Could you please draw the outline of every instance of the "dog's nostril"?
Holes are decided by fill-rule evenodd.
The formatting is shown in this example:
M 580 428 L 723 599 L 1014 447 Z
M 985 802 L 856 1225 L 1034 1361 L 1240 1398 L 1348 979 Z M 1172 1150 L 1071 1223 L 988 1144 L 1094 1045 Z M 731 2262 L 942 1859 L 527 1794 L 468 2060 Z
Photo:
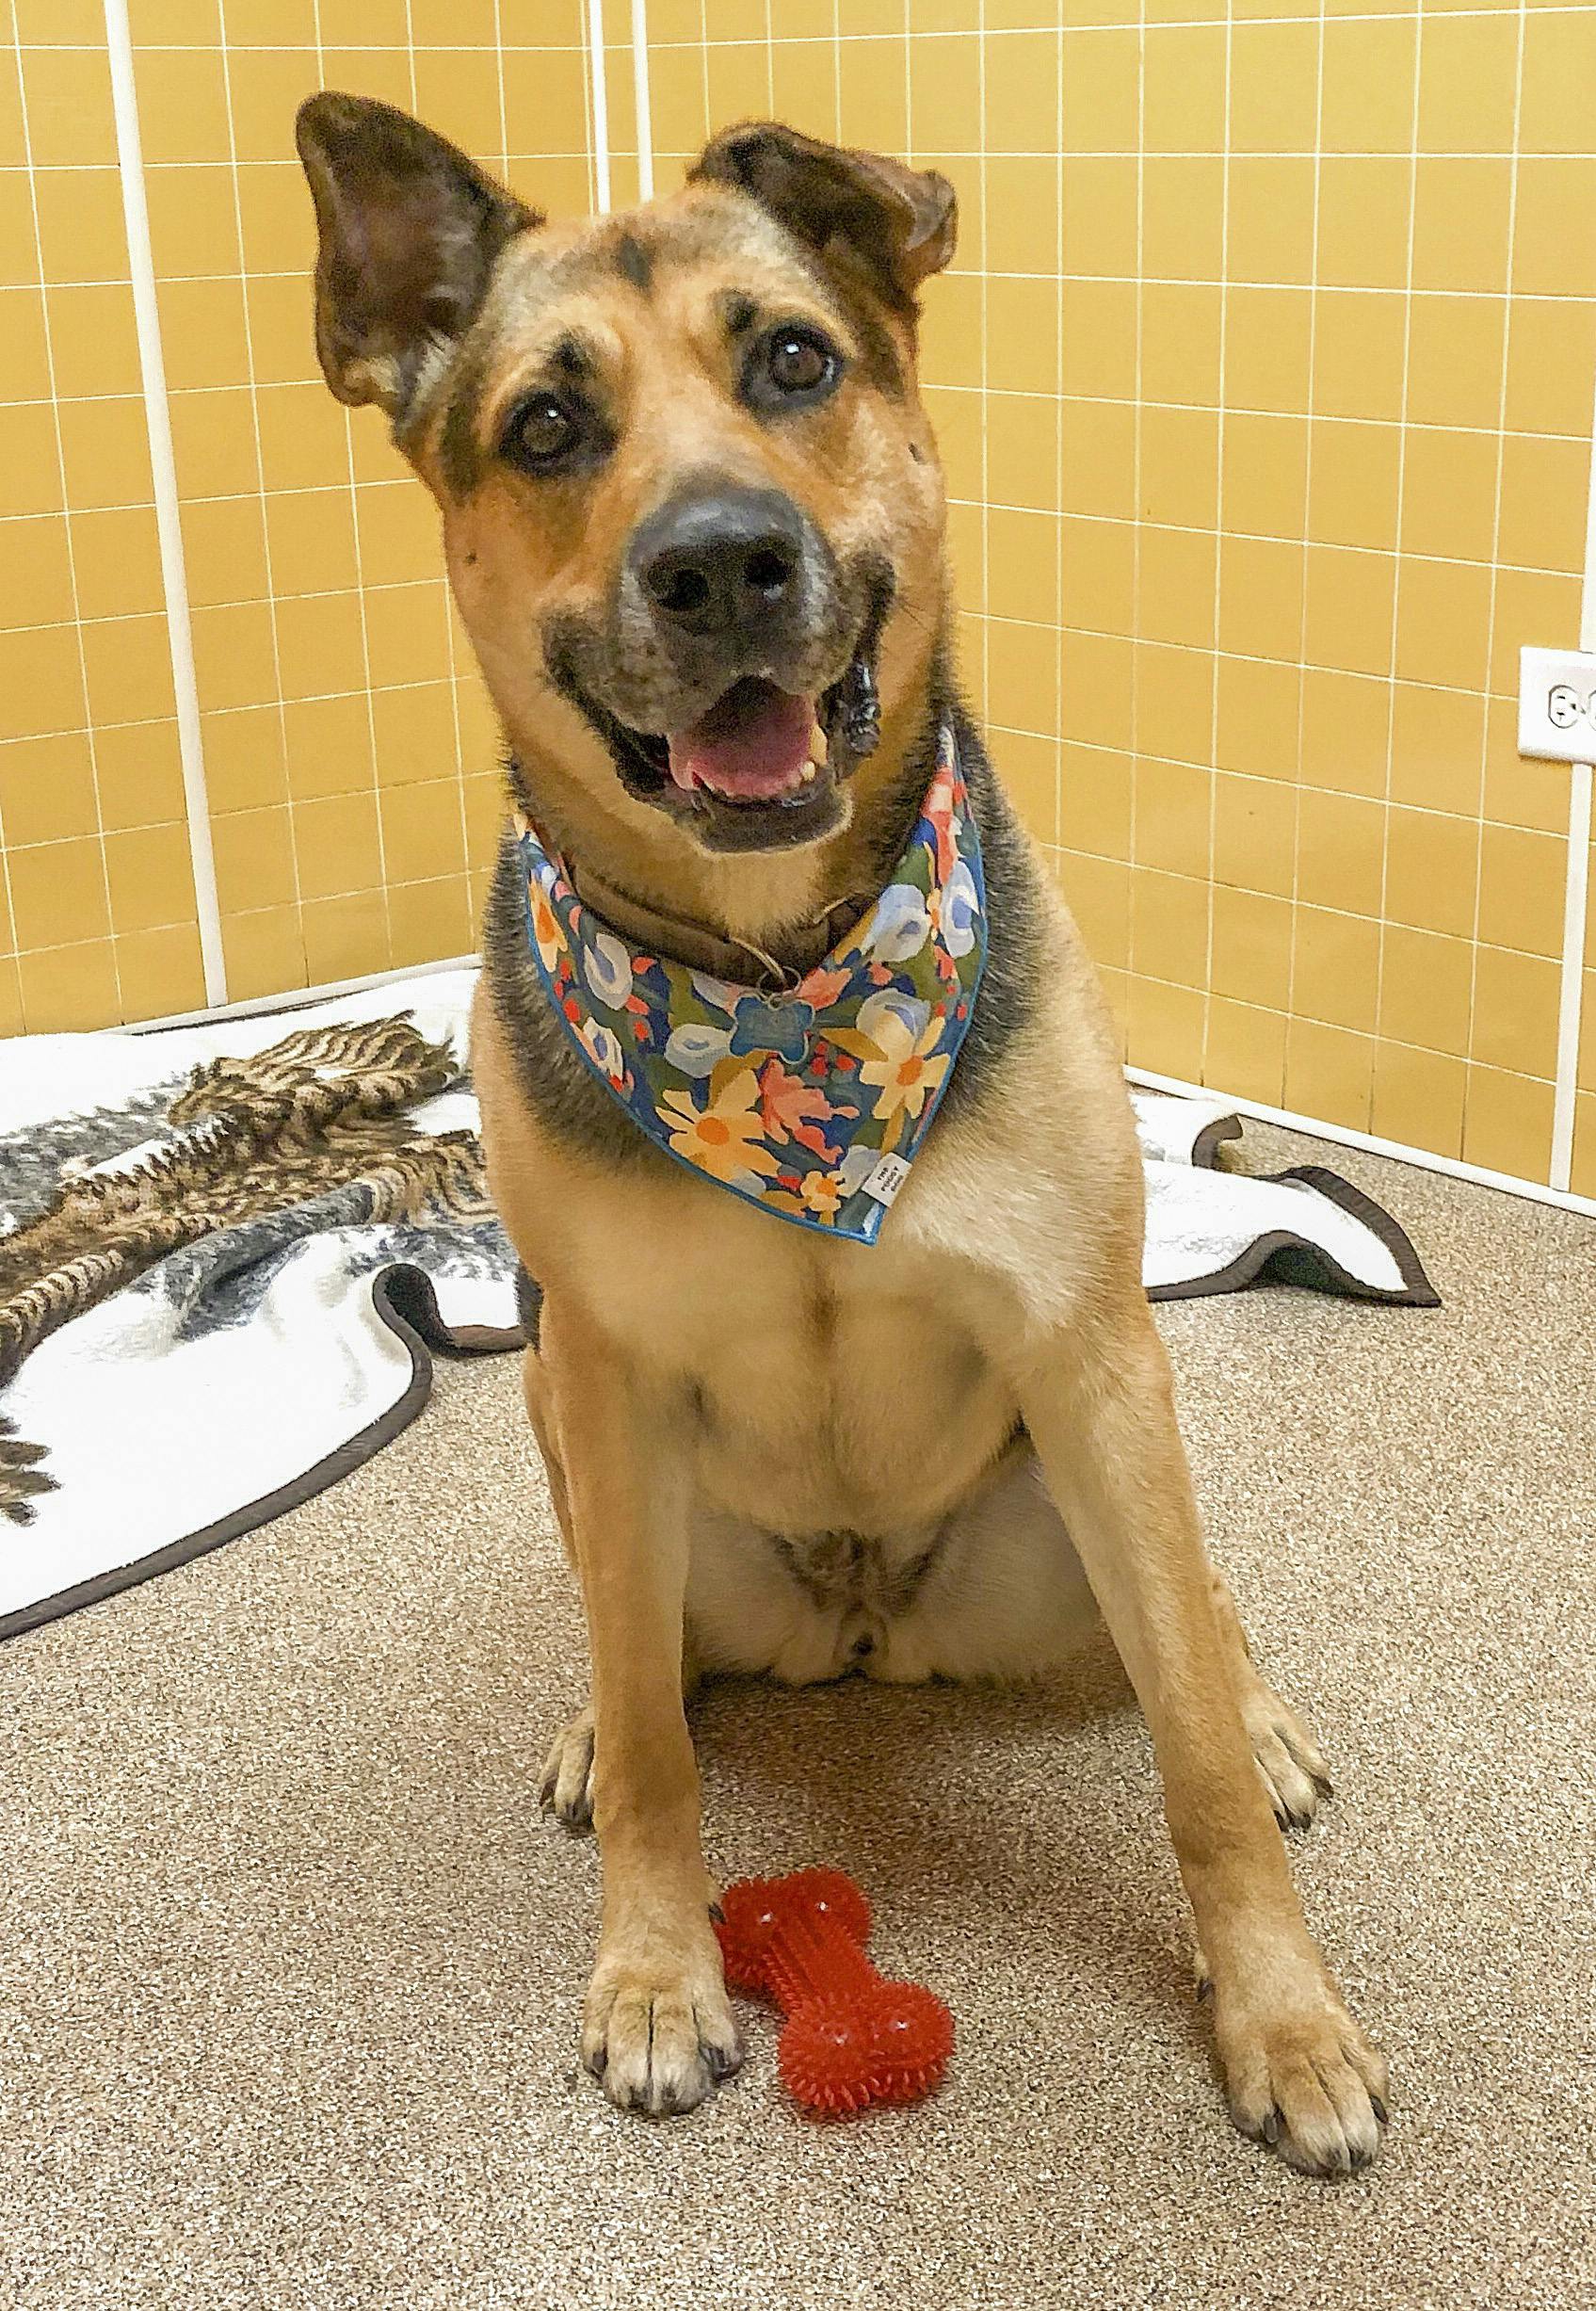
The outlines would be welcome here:
M 784 590 L 792 575 L 792 566 L 789 558 L 777 548 L 766 547 L 755 551 L 750 558 L 745 569 L 745 582 L 749 589 L 767 597 L 775 596 Z
M 660 606 L 669 614 L 680 617 L 692 615 L 703 609 L 709 601 L 710 589 L 708 580 L 702 572 L 689 566 L 677 565 L 650 574 L 650 589 Z

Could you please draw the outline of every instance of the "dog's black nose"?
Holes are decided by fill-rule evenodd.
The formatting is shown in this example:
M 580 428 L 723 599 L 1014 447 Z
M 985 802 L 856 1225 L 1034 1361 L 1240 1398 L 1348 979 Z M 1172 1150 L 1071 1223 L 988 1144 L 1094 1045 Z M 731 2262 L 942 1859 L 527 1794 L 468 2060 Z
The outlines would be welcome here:
M 798 597 L 805 545 L 804 519 L 796 505 L 777 492 L 724 489 L 673 499 L 641 525 L 633 541 L 632 562 L 640 588 L 660 619 L 684 635 L 703 638 L 752 632 L 791 607 Z

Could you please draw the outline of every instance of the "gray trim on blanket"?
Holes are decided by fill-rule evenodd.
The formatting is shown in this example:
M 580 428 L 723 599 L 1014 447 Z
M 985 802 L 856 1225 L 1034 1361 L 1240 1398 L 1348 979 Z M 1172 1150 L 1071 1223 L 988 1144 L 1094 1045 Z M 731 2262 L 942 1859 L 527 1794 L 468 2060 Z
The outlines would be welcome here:
M 1321 1247 L 1287 1231 L 1271 1231 L 1256 1238 L 1235 1261 L 1211 1274 L 1148 1287 L 1148 1298 L 1153 1301 L 1216 1296 L 1244 1289 L 1263 1281 L 1307 1284 L 1312 1288 L 1383 1304 L 1435 1308 L 1443 1304 L 1405 1231 L 1386 1210 L 1347 1179 L 1320 1167 L 1301 1165 L 1276 1173 L 1249 1175 L 1280 1185 L 1302 1180 L 1362 1221 L 1388 1248 L 1405 1279 L 1401 1289 L 1386 1289 L 1356 1279 Z
M 0 1618 L 0 1640 L 22 1634 L 111 1597 L 198 1558 L 281 1516 L 331 1486 L 378 1453 L 418 1416 L 431 1396 L 434 1351 L 459 1357 L 509 1351 L 525 1345 L 520 1328 L 448 1327 L 441 1317 L 431 1280 L 424 1270 L 406 1263 L 375 1272 L 372 1281 L 373 1306 L 379 1319 L 411 1352 L 412 1371 L 405 1390 L 389 1409 L 300 1477 L 194 1533 Z
M 1157 1301 L 1213 1296 L 1247 1288 L 1261 1281 L 1299 1282 L 1344 1296 L 1385 1304 L 1434 1308 L 1443 1304 L 1410 1237 L 1391 1213 L 1355 1184 L 1325 1167 L 1303 1164 L 1271 1173 L 1243 1175 L 1282 1185 L 1298 1181 L 1311 1187 L 1362 1223 L 1389 1251 L 1404 1281 L 1400 1289 L 1385 1289 L 1355 1278 L 1321 1247 L 1287 1231 L 1275 1230 L 1259 1236 L 1233 1262 L 1208 1274 L 1148 1287 L 1148 1299 Z M 1192 1143 L 1192 1167 L 1217 1171 L 1219 1146 L 1244 1136 L 1239 1116 L 1225 1116 L 1203 1127 Z

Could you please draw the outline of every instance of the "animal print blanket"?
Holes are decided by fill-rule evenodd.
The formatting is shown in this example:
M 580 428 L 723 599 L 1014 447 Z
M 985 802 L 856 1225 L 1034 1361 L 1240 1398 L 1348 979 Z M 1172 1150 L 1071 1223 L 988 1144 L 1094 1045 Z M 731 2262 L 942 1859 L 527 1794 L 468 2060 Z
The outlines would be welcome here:
M 299 1009 L 161 1032 L 30 1037 L 0 1045 L 0 1636 L 14 1634 L 117 1592 L 282 1514 L 376 1452 L 422 1409 L 430 1388 L 430 1349 L 479 1353 L 520 1346 L 513 1252 L 486 1198 L 465 1049 L 472 970 L 428 975 Z M 1396 1223 L 1346 1182 L 1314 1169 L 1261 1179 L 1217 1169 L 1215 1149 L 1240 1126 L 1223 1101 L 1136 1094 L 1150 1190 L 1146 1284 L 1155 1298 L 1230 1290 L 1266 1275 L 1394 1303 L 1434 1301 L 1415 1255 Z

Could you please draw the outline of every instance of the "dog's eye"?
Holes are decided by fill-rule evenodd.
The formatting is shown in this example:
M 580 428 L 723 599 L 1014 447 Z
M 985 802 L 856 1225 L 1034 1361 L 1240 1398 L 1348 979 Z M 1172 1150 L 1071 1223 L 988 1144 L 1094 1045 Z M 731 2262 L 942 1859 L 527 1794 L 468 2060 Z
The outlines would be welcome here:
M 772 331 L 755 351 L 745 378 L 745 395 L 757 407 L 776 407 L 785 402 L 812 402 L 824 397 L 841 375 L 842 357 L 820 332 L 806 326 L 784 325 Z
M 506 456 L 531 471 L 545 471 L 570 455 L 581 438 L 580 420 L 575 411 L 555 395 L 540 394 L 518 407 L 506 428 L 502 445 Z
M 770 347 L 769 372 L 773 383 L 783 393 L 809 393 L 827 380 L 832 364 L 830 350 L 810 335 L 792 331 L 777 337 Z

